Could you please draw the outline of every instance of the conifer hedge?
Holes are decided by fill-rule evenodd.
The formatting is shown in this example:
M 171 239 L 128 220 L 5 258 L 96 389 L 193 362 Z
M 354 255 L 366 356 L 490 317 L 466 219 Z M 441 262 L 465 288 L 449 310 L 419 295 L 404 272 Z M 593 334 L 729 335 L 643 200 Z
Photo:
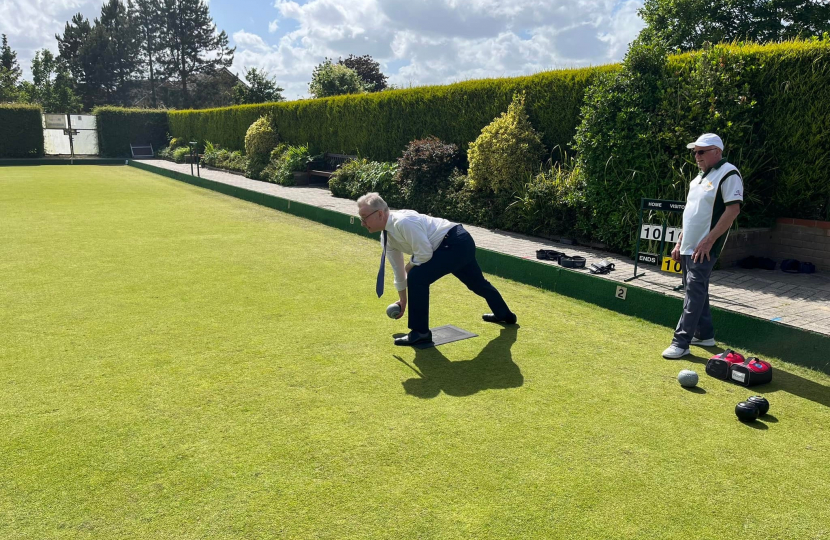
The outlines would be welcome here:
M 636 225 L 641 197 L 685 200 L 689 181 L 699 172 L 685 145 L 704 132 L 718 132 L 726 146 L 724 156 L 739 168 L 744 179 L 745 200 L 739 222 L 743 226 L 768 226 L 778 217 L 830 220 L 830 41 L 813 40 L 762 46 L 753 44 L 719 45 L 678 56 L 667 57 L 657 48 L 635 43 L 630 49 L 620 71 L 599 81 L 587 91 L 582 121 L 575 133 L 575 148 L 583 184 L 585 212 L 578 226 L 580 235 L 605 243 L 619 251 L 632 251 L 637 236 Z
M 151 144 L 156 151 L 167 144 L 168 122 L 168 112 L 160 110 L 134 109 L 106 106 L 95 108 L 92 114 L 97 115 L 97 126 L 99 138 L 99 151 L 101 156 L 112 157 L 131 157 L 130 144 Z
M 42 123 L 42 109 L 38 106 L 13 104 L 9 105 L 1 104 L 0 109 L 0 158 L 41 157 L 44 153 L 44 139 Z
M 368 94 L 201 110 L 175 111 L 170 113 L 170 131 L 174 136 L 213 142 L 229 149 L 243 149 L 246 130 L 260 116 L 270 113 L 274 117 L 280 140 L 292 144 L 309 144 L 312 153 L 329 152 L 354 154 L 380 161 L 396 160 L 410 141 L 433 135 L 448 143 L 454 143 L 463 151 L 495 117 L 506 111 L 515 93 L 526 92 L 528 113 L 535 128 L 542 133 L 543 142 L 549 150 L 557 146 L 568 147 L 579 119 L 585 89 L 599 73 L 615 71 L 617 66 L 606 67 L 551 71 L 525 77 L 469 81 L 445 86 L 433 86 Z

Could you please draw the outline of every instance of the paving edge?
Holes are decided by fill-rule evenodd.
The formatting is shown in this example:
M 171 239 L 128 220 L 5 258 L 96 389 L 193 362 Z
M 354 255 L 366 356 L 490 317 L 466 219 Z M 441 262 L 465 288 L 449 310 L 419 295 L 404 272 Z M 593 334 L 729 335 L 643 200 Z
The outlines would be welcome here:
M 587 274 L 477 247 L 477 258 L 484 272 L 590 303 L 606 309 L 672 328 L 682 309 L 683 300 L 631 285 L 624 285 Z M 830 361 L 826 352 L 830 349 L 830 337 L 806 330 L 713 307 L 712 314 L 719 340 L 737 348 L 746 349 L 830 374 Z M 126 163 L 136 168 L 310 220 L 351 233 L 366 237 L 376 237 L 367 232 L 354 217 L 343 213 L 178 172 L 131 160 L 103 159 L 99 160 L 84 160 L 82 164 L 107 164 Z M 43 160 L 22 160 L 14 160 L 16 165 L 44 164 Z M 625 300 L 616 298 L 619 286 L 627 288 Z M 0 160 L 2 166 L 11 160 Z M 666 345 L 671 340 L 667 334 Z M 550 313 L 552 318 L 558 314 Z

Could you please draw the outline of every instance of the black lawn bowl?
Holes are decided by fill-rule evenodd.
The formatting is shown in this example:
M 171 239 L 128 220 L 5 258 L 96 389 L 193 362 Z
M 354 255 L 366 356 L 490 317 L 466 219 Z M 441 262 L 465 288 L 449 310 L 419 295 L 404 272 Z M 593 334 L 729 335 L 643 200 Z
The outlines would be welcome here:
M 735 408 L 735 415 L 743 422 L 750 422 L 755 421 L 758 417 L 760 412 L 757 404 L 744 401 L 737 404 Z
M 759 410 L 759 416 L 765 415 L 769 410 L 769 403 L 767 399 L 761 396 L 750 396 L 746 401 L 746 403 L 752 403 L 756 404 Z

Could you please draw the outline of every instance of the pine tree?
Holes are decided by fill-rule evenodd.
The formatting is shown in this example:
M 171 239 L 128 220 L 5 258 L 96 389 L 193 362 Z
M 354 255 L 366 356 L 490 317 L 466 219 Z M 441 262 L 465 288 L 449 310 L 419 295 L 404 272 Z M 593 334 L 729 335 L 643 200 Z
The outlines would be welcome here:
M 21 70 L 17 61 L 17 53 L 10 48 L 5 33 L 2 36 L 2 46 L 0 49 L 0 103 L 17 101 L 18 96 L 18 87 Z
M 76 83 L 76 89 L 84 104 L 84 109 L 90 109 L 95 105 L 96 89 L 90 83 L 91 75 L 94 70 L 93 59 L 82 56 L 82 49 L 92 30 L 90 23 L 80 12 L 72 17 L 71 22 L 66 23 L 63 35 L 55 35 L 58 42 L 59 57 L 65 61 Z
M 143 67 L 149 78 L 151 97 L 151 105 L 154 109 L 157 105 L 156 84 L 158 57 L 160 53 L 161 41 L 165 23 L 160 0 L 136 0 L 134 12 L 134 25 L 137 30 L 140 53 L 139 57 Z
M 121 0 L 109 0 L 102 8 L 100 21 L 96 21 L 104 30 L 109 39 L 109 45 L 106 57 L 114 78 L 114 97 L 117 104 L 128 105 L 129 83 L 138 69 L 138 60 L 139 44 L 137 32 L 133 24 L 132 14 Z
M 228 38 L 224 30 L 218 33 L 210 15 L 208 5 L 202 0 L 163 0 L 162 11 L 165 21 L 165 28 L 163 34 L 163 46 L 159 60 L 159 66 L 165 75 L 179 81 L 181 92 L 181 104 L 185 107 L 192 106 L 192 100 L 187 86 L 197 74 L 212 74 L 220 67 L 228 67 L 232 64 L 235 47 L 228 49 Z
M 131 13 L 120 0 L 108 0 L 102 7 L 100 19 L 96 18 L 89 32 L 83 40 L 78 52 L 78 65 L 83 73 L 85 93 L 96 104 L 113 104 L 128 105 L 130 85 L 138 68 L 138 43 L 136 29 L 132 23 Z

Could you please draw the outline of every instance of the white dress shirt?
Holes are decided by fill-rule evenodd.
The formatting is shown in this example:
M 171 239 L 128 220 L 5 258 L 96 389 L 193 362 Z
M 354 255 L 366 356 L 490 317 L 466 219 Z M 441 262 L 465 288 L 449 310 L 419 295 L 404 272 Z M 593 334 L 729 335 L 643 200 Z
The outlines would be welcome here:
M 403 254 L 408 254 L 412 255 L 410 262 L 414 267 L 425 263 L 431 259 L 434 251 L 438 248 L 449 230 L 458 224 L 441 218 L 437 218 L 421 214 L 411 210 L 390 211 L 389 216 L 385 229 L 387 236 L 386 254 L 394 273 L 394 283 L 396 290 L 401 291 L 407 288 L 405 264 Z

